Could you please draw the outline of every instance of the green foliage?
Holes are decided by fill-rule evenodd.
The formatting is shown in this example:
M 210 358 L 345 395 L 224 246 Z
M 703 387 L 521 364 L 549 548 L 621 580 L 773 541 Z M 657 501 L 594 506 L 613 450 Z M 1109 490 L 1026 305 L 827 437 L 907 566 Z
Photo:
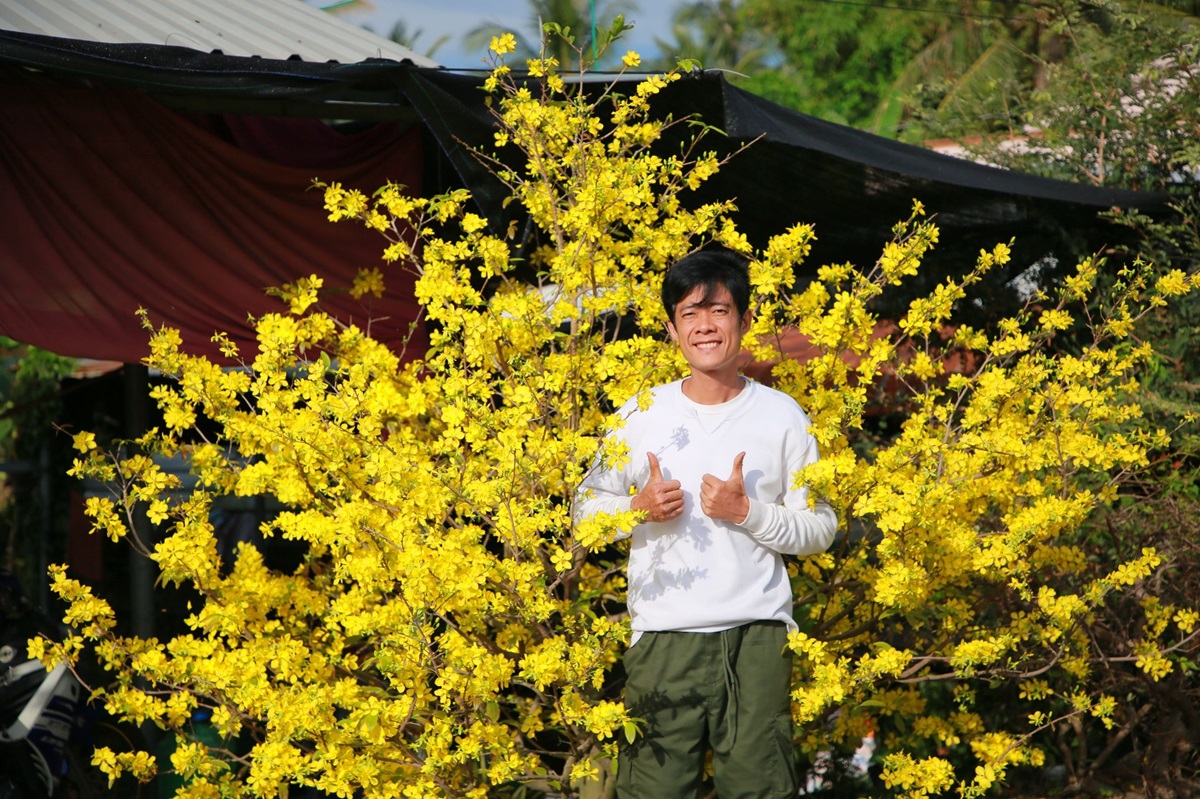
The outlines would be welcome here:
M 656 44 L 663 56 L 657 63 L 663 69 L 670 69 L 682 58 L 696 58 L 703 64 L 703 68 L 728 70 L 731 81 L 736 81 L 748 74 L 761 74 L 767 53 L 765 37 L 742 10 L 740 4 L 731 0 L 700 0 L 681 5 L 675 13 L 672 23 L 673 40 L 669 42 L 655 36 Z
M 698 28 L 679 28 L 678 44 L 690 43 L 705 64 L 730 67 L 720 52 L 752 53 L 754 58 L 743 62 L 750 76 L 743 86 L 764 97 L 825 119 L 916 142 L 932 138 L 998 134 L 1024 135 L 1030 125 L 1050 136 L 1070 130 L 1075 145 L 1099 140 L 1136 106 L 1148 136 L 1175 137 L 1195 149 L 1194 118 L 1180 112 L 1176 99 L 1195 105 L 1195 90 L 1179 85 L 1194 83 L 1194 73 L 1164 74 L 1163 56 L 1195 61 L 1191 40 L 1195 11 L 1186 4 L 1135 6 L 1118 0 L 1054 3 L 983 0 L 952 8 L 922 0 L 884 4 L 828 3 L 798 4 L 781 0 L 749 0 L 731 8 L 704 2 L 685 6 L 685 11 L 707 11 L 710 19 Z M 1052 174 L 1070 179 L 1138 187 L 1138 155 L 1153 169 L 1158 153 L 1138 147 L 1148 141 L 1126 136 L 1112 152 L 1103 153 L 1081 172 L 1076 164 L 1062 163 Z M 1062 70 L 1078 72 L 1075 97 L 1052 93 Z M 1130 89 L 1128 77 L 1140 74 L 1141 85 Z M 1070 115 L 1076 124 L 1058 124 L 1053 119 Z M 679 46 L 658 42 L 664 52 Z M 708 35 L 692 38 L 695 29 Z
M 49 520 L 42 519 L 44 503 L 38 501 L 38 482 L 35 478 L 37 468 L 54 468 L 45 459 L 50 439 L 55 435 L 53 424 L 62 408 L 59 396 L 61 380 L 75 368 L 75 359 L 63 357 L 38 348 L 24 345 L 0 336 L 0 462 L 22 462 L 31 469 L 26 475 L 0 473 L 0 549 L 4 554 L 4 567 L 15 571 L 25 585 L 37 585 L 43 577 L 33 574 L 35 537 L 32 533 L 48 534 Z
M 993 100 L 984 102 L 953 98 L 952 108 L 924 118 L 926 133 L 956 138 L 983 135 L 983 141 L 972 148 L 980 158 L 1018 170 L 1083 183 L 1144 190 L 1162 190 L 1190 174 L 1194 178 L 1199 161 L 1196 142 L 1200 135 L 1200 20 L 1167 13 L 1154 7 L 1142 8 L 1115 1 L 1095 4 L 1065 3 L 1044 22 L 1047 34 L 1055 43 L 1056 58 L 1041 57 L 1037 83 L 1014 71 L 989 81 Z
M 63 357 L 35 347 L 26 346 L 0 336 L 0 460 L 27 456 L 36 451 L 36 442 L 50 434 L 49 426 L 59 408 L 56 397 L 60 381 L 74 369 L 75 359 Z
M 993 81 L 1012 73 L 1030 78 L 1036 70 L 1034 56 L 1044 46 L 1036 7 L 1007 0 L 986 0 L 952 8 L 920 0 L 886 4 L 852 3 L 798 4 L 776 0 L 750 0 L 739 7 L 739 15 L 768 35 L 770 48 L 766 58 L 773 68 L 756 72 L 745 87 L 777 102 L 829 120 L 869 130 L 885 136 L 921 137 L 921 131 L 911 129 L 914 103 L 936 115 L 949 112 L 959 103 L 990 103 L 994 97 Z
M 739 7 L 752 26 L 769 34 L 781 62 L 752 76 L 743 86 L 751 91 L 779 103 L 831 121 L 866 128 L 906 64 L 919 53 L 925 41 L 931 37 L 937 17 L 913 12 L 906 6 L 894 8 L 819 3 L 799 4 L 769 0 L 748 0 Z

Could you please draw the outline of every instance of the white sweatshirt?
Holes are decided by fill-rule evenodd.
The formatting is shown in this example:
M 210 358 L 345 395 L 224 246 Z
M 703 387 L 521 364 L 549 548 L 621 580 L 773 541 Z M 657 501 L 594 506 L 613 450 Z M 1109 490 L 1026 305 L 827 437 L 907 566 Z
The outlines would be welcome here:
M 780 620 L 793 629 L 791 588 L 781 554 L 806 555 L 824 552 L 833 540 L 838 521 L 832 509 L 822 501 L 809 509 L 807 488 L 791 488 L 796 472 L 819 459 L 817 441 L 808 433 L 809 420 L 797 403 L 785 394 L 749 380 L 736 398 L 718 405 L 696 405 L 681 392 L 682 380 L 653 389 L 654 403 L 643 413 L 633 399 L 620 409 L 627 422 L 620 435 L 629 445 L 630 462 L 621 469 L 593 468 L 579 488 L 573 511 L 576 519 L 630 510 L 632 487 L 641 488 L 649 479 L 648 451 L 656 454 L 666 480 L 680 480 L 685 496 L 683 514 L 667 523 L 644 522 L 633 529 L 627 576 L 627 602 L 634 631 L 715 632 L 759 620 Z M 707 473 L 728 480 L 737 454 L 744 451 L 743 475 L 751 510 L 741 524 L 716 521 L 703 514 L 698 501 L 702 478 Z

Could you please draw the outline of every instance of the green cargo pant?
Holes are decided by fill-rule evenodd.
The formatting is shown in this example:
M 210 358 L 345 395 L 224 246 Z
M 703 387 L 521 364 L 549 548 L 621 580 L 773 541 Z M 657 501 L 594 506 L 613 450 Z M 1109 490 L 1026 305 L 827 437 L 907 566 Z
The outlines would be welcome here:
M 792 654 L 786 648 L 787 631 L 783 623 L 763 621 L 716 633 L 646 632 L 627 652 L 624 660 L 627 677 L 624 700 L 629 713 L 642 721 L 637 738 L 621 747 L 617 772 L 617 788 L 620 799 L 695 799 L 699 794 L 707 751 L 712 750 L 715 787 L 720 799 L 778 799 L 797 796 L 798 788 L 793 751 L 789 693 Z

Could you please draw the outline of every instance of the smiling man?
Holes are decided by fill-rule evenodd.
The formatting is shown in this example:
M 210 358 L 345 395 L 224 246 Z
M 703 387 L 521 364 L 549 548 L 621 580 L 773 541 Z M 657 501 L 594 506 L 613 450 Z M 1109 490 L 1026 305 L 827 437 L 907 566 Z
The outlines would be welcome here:
M 642 722 L 638 737 L 621 751 L 616 787 L 622 799 L 697 798 L 706 755 L 712 751 L 715 784 L 720 799 L 793 797 L 797 794 L 789 695 L 791 663 L 786 634 L 793 628 L 792 597 L 783 555 L 813 555 L 829 548 L 838 524 L 832 509 L 820 500 L 810 504 L 806 487 L 795 485 L 795 474 L 819 458 L 806 415 L 791 397 L 743 377 L 738 370 L 741 341 L 750 324 L 748 266 L 741 257 L 725 250 L 704 250 L 681 259 L 667 272 L 661 292 L 670 334 L 691 368 L 688 378 L 653 389 L 653 404 L 643 412 L 633 399 L 620 410 L 627 422 L 621 432 L 632 457 L 624 468 L 593 468 L 580 487 L 574 510 L 576 518 L 632 510 L 643 512 L 642 522 L 631 532 L 627 600 L 634 636 L 625 657 L 627 709 Z

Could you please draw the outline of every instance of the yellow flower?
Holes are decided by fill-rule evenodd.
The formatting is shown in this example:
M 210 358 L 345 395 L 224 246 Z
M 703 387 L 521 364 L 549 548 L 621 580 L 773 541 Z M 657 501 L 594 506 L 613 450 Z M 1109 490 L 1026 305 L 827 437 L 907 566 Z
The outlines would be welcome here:
M 385 289 L 383 274 L 376 268 L 360 269 L 353 283 L 350 294 L 357 299 L 369 294 L 375 297 L 382 297 Z
M 1166 296 L 1179 296 L 1187 293 L 1189 288 L 1187 275 L 1180 270 L 1176 269 L 1171 271 L 1159 278 L 1156 284 L 1156 288 L 1158 292 Z
M 492 37 L 489 44 L 489 49 L 497 55 L 502 56 L 514 52 L 516 48 L 516 43 L 515 36 L 511 33 L 505 33 L 496 37 Z

